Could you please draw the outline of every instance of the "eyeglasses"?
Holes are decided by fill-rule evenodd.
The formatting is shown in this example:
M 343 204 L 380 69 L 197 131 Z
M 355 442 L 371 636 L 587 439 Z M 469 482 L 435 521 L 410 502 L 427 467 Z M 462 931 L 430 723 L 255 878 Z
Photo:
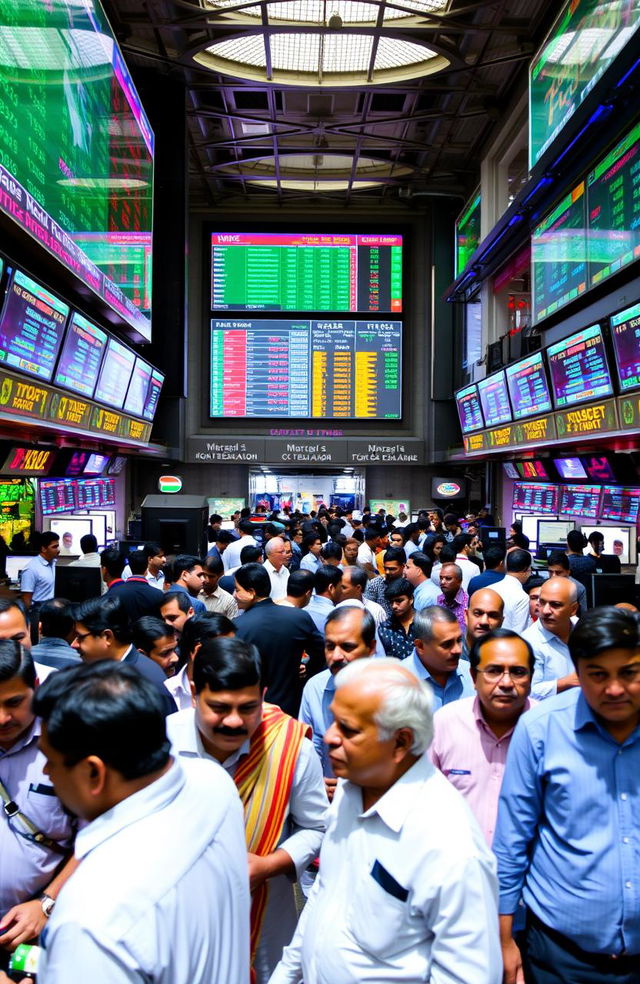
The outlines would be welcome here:
M 496 683 L 502 680 L 505 675 L 509 676 L 514 683 L 523 682 L 530 677 L 530 671 L 523 667 L 515 666 L 517 667 L 506 668 L 495 666 L 490 666 L 484 669 L 478 669 L 477 672 L 484 674 L 487 681 Z
M 79 642 L 83 642 L 86 638 L 95 634 L 91 632 L 81 633 L 76 632 L 75 636 L 75 640 Z

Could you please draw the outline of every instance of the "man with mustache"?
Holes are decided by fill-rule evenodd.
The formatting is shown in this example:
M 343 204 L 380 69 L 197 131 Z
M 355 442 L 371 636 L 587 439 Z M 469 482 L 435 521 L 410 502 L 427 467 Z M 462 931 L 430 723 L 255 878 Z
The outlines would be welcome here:
M 317 855 L 325 828 L 325 814 L 328 804 L 319 760 L 307 735 L 310 729 L 271 704 L 263 703 L 264 691 L 259 654 L 254 646 L 238 638 L 221 637 L 204 641 L 194 658 L 192 688 L 196 706 L 175 714 L 175 724 L 167 731 L 176 756 L 207 758 L 219 764 L 235 781 L 244 809 L 252 899 L 251 922 L 251 956 L 257 984 L 266 984 L 295 928 L 297 917 L 292 885 Z

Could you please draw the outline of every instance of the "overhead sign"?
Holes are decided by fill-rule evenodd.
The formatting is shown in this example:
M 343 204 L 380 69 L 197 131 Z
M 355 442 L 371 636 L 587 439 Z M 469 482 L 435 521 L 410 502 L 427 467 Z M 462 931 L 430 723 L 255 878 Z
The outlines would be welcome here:
M 179 493 L 182 489 L 183 485 L 181 477 L 173 475 L 164 475 L 159 477 L 158 482 L 158 491 L 163 494 L 174 494 Z
M 19 447 L 13 447 L 2 466 L 1 471 L 3 475 L 24 475 L 35 476 L 48 474 L 53 464 L 56 453 L 56 449 L 50 449 Z
M 187 460 L 192 462 L 265 464 L 294 466 L 308 464 L 318 465 L 385 464 L 425 464 L 424 441 L 416 439 L 399 441 L 371 440 L 320 440 L 304 438 L 297 439 L 243 438 L 234 439 L 197 436 L 187 440 Z
M 432 478 L 431 491 L 432 498 L 445 499 L 449 499 L 453 500 L 466 497 L 466 481 L 440 477 Z
M 619 427 L 636 430 L 640 428 L 640 398 L 629 396 L 576 407 L 570 410 L 559 411 L 545 416 L 466 436 L 463 438 L 466 455 L 509 448 L 525 448 L 533 445 L 540 447 L 555 442 L 568 442 L 579 436 L 606 434 L 617 431 Z M 621 423 L 618 423 L 618 409 Z

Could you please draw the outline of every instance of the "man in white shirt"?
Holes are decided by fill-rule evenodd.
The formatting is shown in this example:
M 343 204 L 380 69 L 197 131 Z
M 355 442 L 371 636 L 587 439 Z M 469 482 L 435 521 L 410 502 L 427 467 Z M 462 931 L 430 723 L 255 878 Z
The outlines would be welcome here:
M 243 548 L 250 545 L 256 546 L 257 542 L 253 534 L 255 528 L 250 520 L 244 519 L 237 525 L 240 535 L 239 539 L 228 545 L 222 556 L 225 573 L 240 566 L 241 562 L 240 554 Z
M 287 551 L 283 537 L 276 536 L 268 540 L 265 546 L 266 559 L 263 565 L 268 572 L 271 584 L 271 600 L 276 601 L 286 597 L 289 572 L 286 565 Z
M 266 984 L 295 928 L 297 917 L 292 885 L 317 855 L 324 831 L 327 800 L 320 762 L 307 735 L 308 728 L 275 706 L 263 703 L 259 654 L 253 645 L 238 638 L 218 638 L 204 642 L 193 660 L 194 708 L 178 712 L 168 732 L 176 755 L 183 758 L 207 758 L 234 779 L 245 810 L 245 829 L 252 896 L 252 955 L 257 984 Z M 197 977 L 192 982 L 221 981 L 225 979 Z M 215 922 L 218 916 L 213 908 L 208 915 Z
M 379 529 L 372 527 L 367 527 L 364 534 L 365 539 L 358 549 L 357 562 L 358 566 L 367 573 L 367 577 L 371 579 L 379 575 L 376 559 L 376 552 L 380 547 L 381 535 Z
M 42 951 L 38 977 L 47 984 L 84 984 L 88 981 L 128 984 L 142 980 L 155 984 L 192 984 L 196 981 L 221 981 L 244 984 L 249 980 L 249 891 L 241 805 L 228 775 L 206 762 L 177 762 L 170 758 L 161 705 L 152 686 L 128 666 L 104 663 L 59 671 L 35 695 L 34 710 L 44 721 L 40 743 L 47 760 L 47 774 L 64 805 L 88 823 L 76 838 L 75 853 L 81 864 L 61 891 L 40 943 Z M 180 831 L 179 839 L 167 851 L 167 830 Z
M 502 627 L 522 634 L 529 624 L 530 619 L 529 608 L 529 598 L 523 588 L 523 584 L 527 581 L 531 574 L 532 562 L 531 554 L 525 550 L 517 548 L 508 552 L 505 559 L 506 574 L 504 578 L 494 583 L 491 588 L 504 600 L 504 617 Z
M 452 544 L 456 551 L 455 564 L 458 565 L 462 573 L 462 587 L 465 592 L 468 592 L 468 586 L 471 579 L 480 573 L 480 569 L 478 565 L 469 560 L 469 556 L 472 552 L 472 544 L 475 538 L 466 533 L 461 533 L 454 537 Z
M 522 635 L 532 647 L 535 657 L 535 664 L 532 682 L 532 697 L 541 700 L 580 685 L 569 650 L 568 642 L 573 626 L 572 619 L 577 610 L 577 591 L 573 581 L 564 577 L 554 577 L 545 581 L 540 589 L 539 605 L 539 618 Z
M 334 773 L 345 782 L 339 783 L 329 814 L 318 875 L 292 941 L 270 981 L 275 984 L 352 984 L 363 981 L 442 984 L 446 981 L 468 984 L 502 984 L 502 965 L 499 947 L 495 861 L 477 824 L 459 794 L 432 765 L 426 752 L 432 736 L 431 700 L 427 687 L 393 659 L 352 661 L 335 679 L 336 692 L 331 707 L 335 719 L 325 736 Z
M 439 580 L 437 586 L 431 579 L 432 563 L 430 558 L 424 552 L 415 550 L 407 559 L 404 569 L 404 576 L 414 588 L 414 594 L 413 598 L 414 608 L 416 612 L 437 603 L 437 598 L 441 591 Z

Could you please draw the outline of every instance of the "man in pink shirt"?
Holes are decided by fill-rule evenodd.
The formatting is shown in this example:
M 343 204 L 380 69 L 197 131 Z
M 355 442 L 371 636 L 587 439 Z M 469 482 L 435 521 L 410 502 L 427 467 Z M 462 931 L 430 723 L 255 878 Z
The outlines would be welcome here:
M 536 702 L 529 700 L 534 661 L 533 651 L 527 642 L 511 630 L 497 629 L 476 640 L 469 654 L 471 672 L 477 696 L 462 699 L 444 706 L 434 714 L 434 736 L 430 751 L 433 763 L 466 799 L 491 847 L 494 833 L 499 798 L 510 739 L 519 717 Z

